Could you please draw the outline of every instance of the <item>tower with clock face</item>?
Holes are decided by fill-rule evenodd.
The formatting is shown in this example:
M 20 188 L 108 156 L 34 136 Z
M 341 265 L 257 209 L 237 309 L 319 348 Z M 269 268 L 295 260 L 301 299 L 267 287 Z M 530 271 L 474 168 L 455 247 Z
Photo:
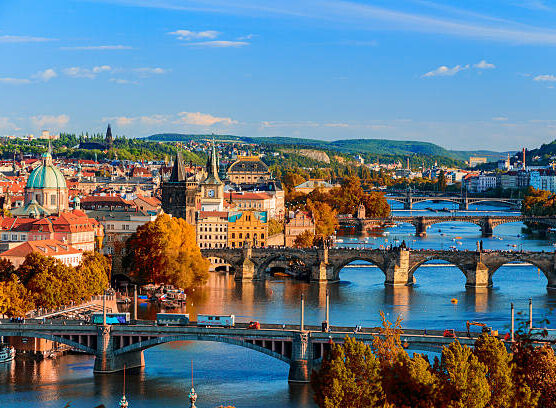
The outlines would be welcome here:
M 224 209 L 223 202 L 224 204 L 224 184 L 220 179 L 218 175 L 218 159 L 214 144 L 213 142 L 211 151 L 207 163 L 207 177 L 201 184 L 201 211 L 223 211 Z

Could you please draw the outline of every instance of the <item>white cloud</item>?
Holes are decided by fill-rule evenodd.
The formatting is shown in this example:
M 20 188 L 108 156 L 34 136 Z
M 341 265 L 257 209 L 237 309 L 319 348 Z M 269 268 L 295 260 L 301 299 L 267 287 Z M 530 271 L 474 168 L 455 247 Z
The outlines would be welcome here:
M 90 50 L 94 51 L 95 50 L 129 50 L 134 49 L 134 48 L 130 46 L 120 45 L 100 45 L 96 46 L 72 46 L 60 47 L 61 50 L 81 50 L 85 51 Z
M 42 37 L 25 36 L 7 35 L 2 35 L 4 36 L 0 36 L 0 43 L 32 43 L 43 42 L 54 41 L 54 39 Z
M 228 117 L 216 117 L 211 115 L 198 112 L 180 112 L 178 114 L 179 118 L 177 122 L 180 123 L 192 125 L 207 126 L 211 126 L 217 124 L 221 124 L 228 125 L 237 124 L 238 122 Z
M 493 69 L 497 67 L 494 64 L 490 63 L 489 64 L 486 60 L 482 60 L 478 63 L 473 65 L 474 68 L 481 69 Z
M 19 85 L 30 84 L 31 82 L 29 79 L 21 78 L 4 77 L 0 77 L 0 83 L 15 85 Z
M 112 67 L 108 65 L 103 65 L 101 66 L 96 66 L 90 69 L 81 67 L 72 67 L 64 69 L 63 72 L 65 75 L 76 78 L 85 78 L 92 79 L 96 77 L 100 73 L 112 71 Z
M 436 69 L 432 71 L 430 71 L 422 75 L 424 78 L 440 76 L 452 76 L 460 72 L 469 68 L 469 65 L 457 65 L 451 68 L 450 68 L 446 66 L 441 66 Z
M 53 78 L 57 77 L 57 74 L 54 69 L 50 68 L 43 71 L 39 71 L 35 74 L 32 77 L 37 80 L 41 81 L 46 82 Z
M 182 45 L 187 46 L 203 47 L 212 48 L 236 48 L 246 46 L 250 44 L 245 41 L 226 41 L 220 40 L 218 41 L 207 41 L 195 42 L 185 43 Z
M 214 39 L 216 38 L 221 34 L 217 31 L 212 30 L 202 31 L 197 32 L 188 30 L 178 30 L 176 31 L 167 33 L 170 35 L 176 36 L 177 39 L 186 41 L 206 39 Z
M 534 77 L 534 81 L 543 82 L 556 82 L 556 75 L 549 74 L 546 74 L 542 75 L 538 75 Z
M 48 128 L 52 128 L 59 129 L 64 127 L 69 122 L 70 118 L 67 114 L 62 114 L 57 116 L 49 115 L 44 115 L 32 116 L 30 119 L 33 125 L 38 129 Z
M 0 117 L 0 129 L 4 131 L 8 131 L 19 130 L 20 128 L 14 124 L 10 118 L 8 117 Z
M 115 83 L 118 84 L 137 84 L 138 82 L 125 79 L 119 78 L 110 78 L 110 81 Z
M 390 7 L 384 7 L 360 2 L 341 0 L 316 0 L 309 2 L 294 0 L 286 0 L 270 3 L 257 0 L 231 1 L 213 0 L 204 0 L 201 4 L 179 0 L 150 1 L 140 0 L 103 0 L 128 6 L 159 8 L 171 10 L 198 11 L 211 12 L 219 15 L 223 13 L 246 15 L 252 17 L 267 17 L 271 14 L 310 21 L 315 19 L 354 29 L 372 30 L 379 26 L 391 30 L 415 32 L 433 35 L 446 35 L 483 41 L 495 41 L 516 44 L 543 44 L 556 45 L 556 29 L 523 24 L 478 13 L 469 13 L 464 9 L 453 7 L 448 8 L 443 16 L 439 16 L 435 7 L 439 7 L 437 2 L 422 2 L 418 12 L 409 12 Z M 383 4 L 394 5 L 400 2 L 386 2 Z M 531 0 L 538 4 L 539 0 Z
M 142 67 L 140 68 L 135 68 L 133 71 L 143 76 L 152 75 L 160 75 L 168 73 L 169 71 L 170 70 L 158 67 Z
M 507 121 L 508 119 L 508 117 L 504 116 L 495 116 L 497 117 L 492 117 L 492 120 L 495 121 L 501 122 L 502 121 Z

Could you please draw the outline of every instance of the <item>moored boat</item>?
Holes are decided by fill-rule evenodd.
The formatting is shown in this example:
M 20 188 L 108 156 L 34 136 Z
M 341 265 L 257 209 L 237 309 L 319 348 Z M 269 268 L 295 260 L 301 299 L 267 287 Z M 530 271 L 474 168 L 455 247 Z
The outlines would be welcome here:
M 3 363 L 11 361 L 15 358 L 15 354 L 16 354 L 14 347 L 10 346 L 10 345 L 2 343 L 0 343 L 0 363 Z

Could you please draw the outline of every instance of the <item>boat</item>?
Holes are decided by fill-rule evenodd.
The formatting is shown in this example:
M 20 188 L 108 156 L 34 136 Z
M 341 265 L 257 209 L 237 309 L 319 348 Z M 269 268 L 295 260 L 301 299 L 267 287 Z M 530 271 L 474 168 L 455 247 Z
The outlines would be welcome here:
M 452 304 L 456 304 L 458 303 L 458 299 L 456 298 L 452 298 L 451 301 Z
M 0 363 L 3 363 L 11 361 L 15 358 L 15 354 L 16 354 L 14 347 L 4 343 L 0 343 Z

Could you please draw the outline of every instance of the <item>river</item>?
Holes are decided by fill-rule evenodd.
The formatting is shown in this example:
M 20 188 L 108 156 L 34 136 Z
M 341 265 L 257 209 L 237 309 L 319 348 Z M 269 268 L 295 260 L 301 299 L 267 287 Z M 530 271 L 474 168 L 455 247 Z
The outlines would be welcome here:
M 379 311 L 383 310 L 391 321 L 401 315 L 405 328 L 465 330 L 465 320 L 480 320 L 501 331 L 508 330 L 511 301 L 526 319 L 529 298 L 533 298 L 535 326 L 539 326 L 545 317 L 551 321 L 547 327 L 556 328 L 556 291 L 547 290 L 545 276 L 531 265 L 510 265 L 500 268 L 494 275 L 493 289 L 465 290 L 465 276 L 455 267 L 432 262 L 421 266 L 415 274 L 416 284 L 412 287 L 389 288 L 384 286 L 384 275 L 376 267 L 357 261 L 341 270 L 340 283 L 322 285 L 277 279 L 248 283 L 236 283 L 231 275 L 211 273 L 208 285 L 188 296 L 187 312 L 194 316 L 198 313 L 233 313 L 239 321 L 257 320 L 269 323 L 299 323 L 299 297 L 304 292 L 306 300 L 305 320 L 307 324 L 319 324 L 323 320 L 326 289 L 330 290 L 331 302 L 330 318 L 332 324 L 373 326 L 379 324 Z M 194 385 L 199 396 L 197 407 L 212 408 L 224 404 L 238 407 L 293 408 L 314 407 L 309 386 L 287 384 L 288 366 L 284 363 L 254 351 L 227 344 L 204 342 L 176 342 L 155 347 L 145 351 L 145 367 L 140 370 L 129 370 L 126 380 L 126 394 L 131 408 L 162 407 L 184 407 L 191 382 L 191 360 L 194 365 Z M 18 359 L 12 363 L 0 365 L 0 407 L 63 407 L 69 402 L 71 407 L 92 408 L 102 403 L 107 407 L 116 407 L 122 391 L 122 375 L 92 375 L 93 358 L 85 355 L 66 355 L 57 359 L 38 362 Z M 493 238 L 481 238 L 478 226 L 462 223 L 443 223 L 430 227 L 428 237 L 418 238 L 413 236 L 413 225 L 402 225 L 389 229 L 387 236 L 369 237 L 342 236 L 340 246 L 365 246 L 373 248 L 405 240 L 410 247 L 440 249 L 455 246 L 459 249 L 475 249 L 477 240 L 483 239 L 484 249 L 554 251 L 552 239 L 536 239 L 524 237 L 519 223 L 496 226 Z M 447 207 L 446 203 L 424 203 L 411 212 L 395 209 L 394 214 L 438 214 L 422 209 Z M 491 206 L 479 206 L 474 210 L 457 214 L 509 213 Z M 139 309 L 140 317 L 152 318 L 157 311 L 150 305 L 144 304 Z M 450 303 L 452 298 L 458 298 L 458 304 Z

